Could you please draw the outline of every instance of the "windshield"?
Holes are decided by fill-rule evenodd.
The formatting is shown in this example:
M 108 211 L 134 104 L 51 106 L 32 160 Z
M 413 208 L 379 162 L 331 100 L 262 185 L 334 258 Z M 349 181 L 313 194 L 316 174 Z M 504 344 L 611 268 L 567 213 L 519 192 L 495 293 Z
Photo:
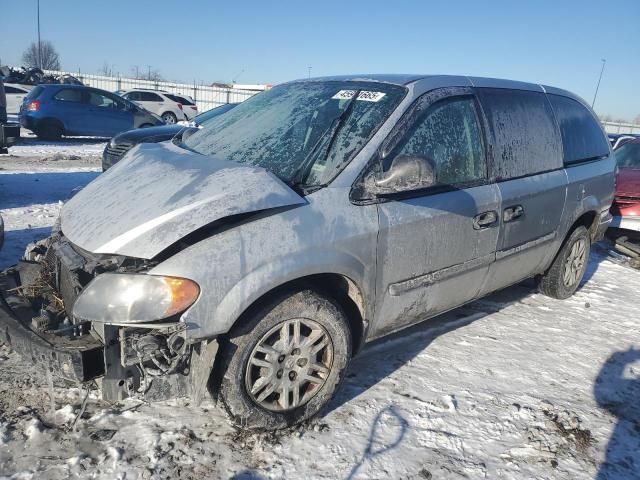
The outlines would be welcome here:
M 307 185 L 324 185 L 330 182 L 366 143 L 393 111 L 405 93 L 405 88 L 396 85 L 374 82 L 321 81 L 317 82 L 301 82 L 281 85 L 252 97 L 225 114 L 217 117 L 207 123 L 205 127 L 185 140 L 184 147 L 206 155 L 212 155 L 237 162 L 265 168 L 286 182 Z
M 618 166 L 622 168 L 631 168 L 640 169 L 640 142 L 635 142 L 625 144 L 617 149 L 614 152 Z
M 233 103 L 229 103 L 216 107 L 205 112 L 193 118 L 194 122 L 199 125 L 204 125 L 214 118 L 234 108 L 239 104 Z

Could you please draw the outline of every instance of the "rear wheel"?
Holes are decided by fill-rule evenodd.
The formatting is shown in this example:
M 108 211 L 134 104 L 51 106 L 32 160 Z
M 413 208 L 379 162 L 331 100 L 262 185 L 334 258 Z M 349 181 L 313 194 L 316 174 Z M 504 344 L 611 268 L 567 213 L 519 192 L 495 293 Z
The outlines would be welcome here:
M 51 141 L 60 140 L 63 132 L 63 128 L 58 122 L 52 121 L 44 121 L 38 128 L 36 132 L 38 138 Z
M 351 337 L 346 318 L 340 307 L 330 299 L 310 290 L 305 290 L 277 298 L 250 316 L 247 321 L 231 332 L 228 343 L 224 344 L 221 353 L 222 376 L 220 386 L 220 397 L 227 412 L 237 424 L 250 429 L 279 429 L 299 423 L 315 415 L 332 398 L 342 379 L 351 354 Z
M 590 247 L 590 238 L 588 230 L 583 226 L 578 226 L 571 234 L 561 249 L 549 270 L 542 276 L 538 280 L 538 287 L 540 292 L 553 298 L 561 299 L 565 299 L 573 295 L 580 283 L 585 273 L 589 257 Z
M 177 123 L 177 118 L 175 114 L 171 112 L 164 112 L 161 117 L 166 124 L 173 124 Z

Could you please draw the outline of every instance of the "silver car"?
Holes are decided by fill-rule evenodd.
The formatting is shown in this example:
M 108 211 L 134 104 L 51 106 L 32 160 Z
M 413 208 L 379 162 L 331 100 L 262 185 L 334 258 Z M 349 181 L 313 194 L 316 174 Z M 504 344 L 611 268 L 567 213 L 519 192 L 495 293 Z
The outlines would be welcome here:
M 377 75 L 313 79 L 283 84 L 249 99 L 180 143 L 141 144 L 70 200 L 62 210 L 60 225 L 52 236 L 27 252 L 26 259 L 0 277 L 6 302 L 0 318 L 0 337 L 41 365 L 70 380 L 85 381 L 100 377 L 103 397 L 111 402 L 134 394 L 151 400 L 189 394 L 198 403 L 208 391 L 217 397 L 231 417 L 243 427 L 275 429 L 295 424 L 319 412 L 337 390 L 351 358 L 366 342 L 424 320 L 533 276 L 544 294 L 561 299 L 571 296 L 579 286 L 587 266 L 590 244 L 601 237 L 610 220 L 615 163 L 605 135 L 590 108 L 579 97 L 552 87 L 509 81 L 458 76 Z

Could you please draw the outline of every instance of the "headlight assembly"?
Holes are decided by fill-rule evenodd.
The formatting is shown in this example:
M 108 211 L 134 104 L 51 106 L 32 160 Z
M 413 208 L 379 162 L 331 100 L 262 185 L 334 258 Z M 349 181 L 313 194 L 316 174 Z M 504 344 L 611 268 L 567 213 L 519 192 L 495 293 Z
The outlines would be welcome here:
M 87 286 L 76 300 L 73 307 L 73 316 L 78 319 L 105 323 L 143 323 L 161 320 L 181 312 L 185 310 L 194 303 L 200 292 L 199 286 L 194 282 L 185 278 L 157 276 L 144 274 L 132 274 L 104 273 L 94 278 Z

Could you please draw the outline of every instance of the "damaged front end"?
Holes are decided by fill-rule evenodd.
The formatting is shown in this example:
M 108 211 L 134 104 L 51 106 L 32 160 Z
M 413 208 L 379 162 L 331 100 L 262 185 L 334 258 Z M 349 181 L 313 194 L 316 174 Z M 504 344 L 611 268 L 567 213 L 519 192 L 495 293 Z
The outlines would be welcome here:
M 24 260 L 0 275 L 2 302 L 0 309 L 0 340 L 9 344 L 18 353 L 63 379 L 78 383 L 100 379 L 103 399 L 116 402 L 129 396 L 140 396 L 150 400 L 155 400 L 192 394 L 191 354 L 193 347 L 187 343 L 186 324 L 180 321 L 180 314 L 193 303 L 199 294 L 198 284 L 186 279 L 153 276 L 145 273 L 156 264 L 152 261 L 124 256 L 93 254 L 79 248 L 58 232 L 49 238 L 28 247 Z

